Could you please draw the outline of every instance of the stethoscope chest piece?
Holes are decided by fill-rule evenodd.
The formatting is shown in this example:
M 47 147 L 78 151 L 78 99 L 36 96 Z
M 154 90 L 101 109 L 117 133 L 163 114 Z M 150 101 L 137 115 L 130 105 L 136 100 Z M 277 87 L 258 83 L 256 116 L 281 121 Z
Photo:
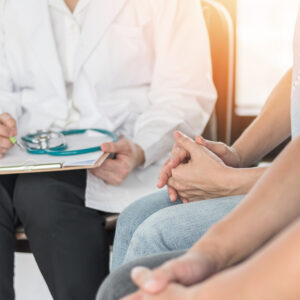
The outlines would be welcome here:
M 33 134 L 29 134 L 23 137 L 22 140 L 25 145 L 28 152 L 33 151 L 41 151 L 43 155 L 45 150 L 57 150 L 61 151 L 66 149 L 67 147 L 65 136 L 61 133 L 57 131 L 48 130 L 40 130 Z M 35 153 L 33 154 L 37 154 L 39 153 Z
M 110 137 L 112 140 L 112 142 L 117 142 L 118 138 L 114 133 L 107 130 L 101 129 L 96 129 L 93 128 L 89 129 L 77 129 L 61 131 L 49 130 L 40 130 L 32 134 L 29 134 L 23 137 L 22 136 L 22 141 L 28 153 L 33 154 L 46 154 L 54 156 L 68 156 L 84 154 L 101 151 L 100 145 L 93 147 L 81 149 L 71 150 L 67 150 L 68 146 L 66 139 L 66 136 L 83 134 L 88 131 L 92 131 L 97 132 Z

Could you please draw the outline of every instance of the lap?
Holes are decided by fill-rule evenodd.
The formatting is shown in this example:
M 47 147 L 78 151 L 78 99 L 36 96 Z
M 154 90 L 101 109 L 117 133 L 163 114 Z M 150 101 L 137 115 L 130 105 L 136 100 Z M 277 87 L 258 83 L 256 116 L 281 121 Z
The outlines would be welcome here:
M 168 207 L 156 212 L 146 219 L 137 229 L 132 239 L 130 247 L 128 251 L 128 255 L 126 259 L 133 259 L 129 256 L 139 253 L 147 253 L 148 248 L 156 251 L 181 250 L 187 249 L 193 245 L 212 225 L 220 220 L 236 207 L 236 205 L 242 200 L 244 196 L 235 196 L 229 197 L 213 199 Z
M 40 173 L 28 174 L 21 174 L 16 177 L 14 187 L 12 198 L 12 205 L 21 221 L 24 226 L 33 221 L 40 226 L 47 226 L 56 222 L 70 218 L 73 220 L 77 217 L 79 222 L 83 214 L 86 218 L 93 217 L 95 218 L 99 216 L 98 212 L 85 207 L 86 171 L 81 171 L 59 172 Z
M 141 219 L 143 221 L 156 212 L 162 209 L 179 204 L 182 201 L 178 201 L 174 203 L 171 202 L 168 194 L 166 190 L 162 190 L 162 191 L 152 194 L 146 196 L 136 201 L 125 209 L 120 216 L 119 222 L 122 222 L 122 219 L 126 219 L 125 222 L 131 221 L 133 220 L 139 224 Z
M 46 173 L 22 174 L 17 177 L 14 190 L 13 203 L 17 210 L 19 208 L 23 210 L 26 209 L 40 210 L 49 209 L 65 204 L 81 206 L 84 206 L 84 202 L 86 182 L 86 171 L 72 171 L 70 172 L 54 172 Z

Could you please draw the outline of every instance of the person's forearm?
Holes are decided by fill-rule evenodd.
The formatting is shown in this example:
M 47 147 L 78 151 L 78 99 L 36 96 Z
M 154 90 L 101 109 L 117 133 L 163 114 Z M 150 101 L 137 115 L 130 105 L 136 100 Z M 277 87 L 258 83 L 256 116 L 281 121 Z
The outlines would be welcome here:
M 256 119 L 245 131 L 234 144 L 233 147 L 238 153 L 241 160 L 240 167 L 247 167 L 252 165 L 290 136 L 291 131 L 290 126 L 290 101 L 292 77 L 292 70 L 289 70 L 274 89 L 265 105 L 264 106 L 260 114 Z
M 205 299 L 216 300 L 214 299 L 249 300 L 263 299 L 266 300 L 292 300 L 300 299 L 300 288 L 299 284 L 300 272 L 300 262 L 299 258 L 300 248 L 300 218 L 294 224 L 284 231 L 285 232 L 244 263 L 216 275 L 202 284 L 197 285 L 192 288 L 190 299 Z
M 253 168 L 241 168 L 235 169 L 231 168 L 230 171 L 224 180 L 227 188 L 228 194 L 228 196 L 239 195 L 243 195 L 248 193 L 260 178 L 265 172 L 267 169 L 267 167 L 257 167 Z
M 217 269 L 225 268 L 240 261 L 249 255 L 282 229 L 294 220 L 300 214 L 300 203 L 299 199 L 300 189 L 299 183 L 300 169 L 300 136 L 284 150 L 265 174 L 258 182 L 245 199 L 236 209 L 223 220 L 212 227 L 208 232 L 190 251 L 201 252 L 208 250 L 218 265 Z

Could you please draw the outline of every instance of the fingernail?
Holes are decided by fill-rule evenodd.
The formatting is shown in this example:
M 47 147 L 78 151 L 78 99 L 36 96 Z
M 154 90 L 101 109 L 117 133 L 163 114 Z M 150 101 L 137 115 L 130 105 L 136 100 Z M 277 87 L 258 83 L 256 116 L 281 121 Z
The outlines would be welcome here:
M 152 280 L 148 280 L 144 285 L 144 288 L 149 291 L 154 291 L 157 287 L 157 281 L 153 279 L 150 279 Z
M 171 202 L 176 202 L 177 198 L 176 196 L 172 195 L 171 196 Z
M 131 276 L 134 278 L 137 277 L 140 273 L 144 271 L 144 269 L 140 267 L 138 267 L 134 268 L 131 272 Z

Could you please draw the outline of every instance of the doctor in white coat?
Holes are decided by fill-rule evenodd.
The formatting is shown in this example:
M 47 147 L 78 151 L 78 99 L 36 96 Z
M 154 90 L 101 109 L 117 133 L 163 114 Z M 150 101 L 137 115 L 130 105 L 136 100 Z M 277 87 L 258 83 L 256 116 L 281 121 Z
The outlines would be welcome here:
M 94 127 L 108 129 L 124 137 L 119 142 L 101 145 L 104 151 L 116 153 L 116 159 L 109 159 L 99 168 L 91 172 L 79 171 L 75 172 L 31 175 L 0 176 L 0 278 L 0 299 L 14 299 L 13 277 L 14 228 L 21 221 L 24 226 L 37 262 L 52 294 L 55 299 L 93 299 L 99 284 L 107 273 L 108 257 L 108 247 L 103 226 L 103 212 L 120 212 L 130 203 L 140 197 L 153 191 L 161 163 L 171 148 L 173 131 L 178 129 L 191 136 L 201 133 L 207 123 L 216 99 L 216 92 L 212 81 L 209 42 L 199 0 L 15 0 L 0 0 L 0 152 L 2 157 L 13 146 L 7 137 L 21 135 L 33 130 L 53 128 L 65 129 Z

